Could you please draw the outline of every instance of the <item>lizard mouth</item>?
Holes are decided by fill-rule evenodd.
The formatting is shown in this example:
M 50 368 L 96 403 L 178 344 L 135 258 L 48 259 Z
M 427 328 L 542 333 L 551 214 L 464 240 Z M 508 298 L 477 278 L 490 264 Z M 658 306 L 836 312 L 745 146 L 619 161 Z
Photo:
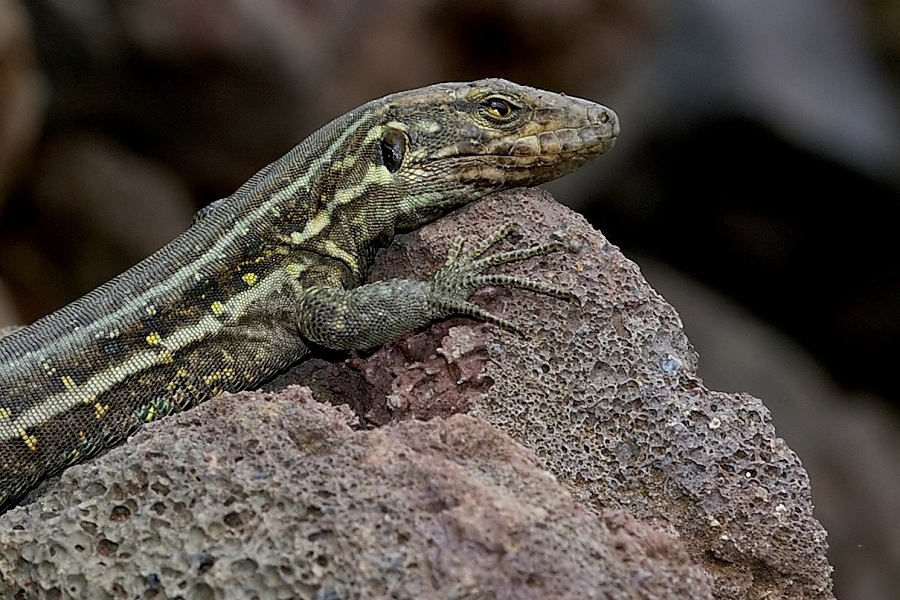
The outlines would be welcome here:
M 533 168 L 538 165 L 571 160 L 586 161 L 609 151 L 617 141 L 619 130 L 617 117 L 610 111 L 604 123 L 597 120 L 595 125 L 583 128 L 561 129 L 540 134 L 525 136 L 517 139 L 497 140 L 468 139 L 460 142 L 431 157 L 427 162 L 443 162 L 451 164 L 465 163 L 470 161 L 493 162 L 506 168 Z
M 471 183 L 487 180 L 497 183 L 499 179 L 521 179 L 521 183 L 509 180 L 509 185 L 535 185 L 546 182 L 575 170 L 595 157 L 610 150 L 616 142 L 616 137 L 611 136 L 589 146 L 532 153 L 479 153 L 455 156 L 429 161 L 439 170 L 449 173 L 462 183 Z

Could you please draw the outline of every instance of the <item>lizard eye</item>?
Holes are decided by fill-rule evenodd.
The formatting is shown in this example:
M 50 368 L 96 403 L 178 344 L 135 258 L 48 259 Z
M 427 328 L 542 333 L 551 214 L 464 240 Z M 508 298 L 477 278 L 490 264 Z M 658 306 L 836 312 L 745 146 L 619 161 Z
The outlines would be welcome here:
M 398 171 L 401 166 L 406 150 L 406 138 L 403 133 L 395 129 L 387 129 L 382 135 L 379 146 L 379 153 L 382 163 L 390 173 L 394 173 Z
M 513 106 L 505 99 L 494 97 L 492 97 L 485 100 L 482 104 L 485 108 L 489 116 L 495 119 L 504 120 L 513 113 Z

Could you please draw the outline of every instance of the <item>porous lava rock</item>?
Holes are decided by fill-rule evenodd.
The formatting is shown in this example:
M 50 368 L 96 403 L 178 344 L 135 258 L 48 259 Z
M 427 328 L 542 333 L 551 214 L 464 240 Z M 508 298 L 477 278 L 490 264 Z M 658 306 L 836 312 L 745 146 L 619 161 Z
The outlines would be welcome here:
M 380 255 L 370 277 L 430 276 L 443 261 L 447 246 L 460 232 L 478 240 L 504 222 L 516 221 L 519 232 L 498 244 L 498 250 L 559 238 L 570 249 L 502 269 L 573 290 L 579 303 L 494 287 L 476 294 L 474 301 L 520 325 L 522 336 L 466 319 L 450 319 L 373 351 L 305 362 L 269 385 L 281 393 L 227 395 L 146 428 L 130 442 L 89 463 L 69 469 L 34 502 L 0 516 L 0 593 L 45 591 L 58 597 L 313 598 L 375 597 L 426 598 L 832 598 L 824 530 L 813 517 L 808 479 L 797 456 L 776 435 L 767 410 L 757 398 L 708 391 L 695 375 L 697 360 L 674 310 L 646 284 L 637 267 L 578 216 L 537 190 L 512 190 L 478 202 L 400 239 Z M 316 400 L 349 405 L 336 410 Z
M 622 510 L 595 512 L 574 499 L 540 464 L 533 454 L 485 422 L 466 415 L 408 422 L 368 431 L 352 430 L 353 414 L 314 401 L 308 388 L 292 387 L 280 393 L 228 395 L 140 432 L 131 443 L 64 475 L 58 488 L 33 504 L 7 514 L 1 538 L 4 592 L 70 598 L 544 598 L 623 598 L 712 597 L 706 578 L 676 538 L 640 523 Z

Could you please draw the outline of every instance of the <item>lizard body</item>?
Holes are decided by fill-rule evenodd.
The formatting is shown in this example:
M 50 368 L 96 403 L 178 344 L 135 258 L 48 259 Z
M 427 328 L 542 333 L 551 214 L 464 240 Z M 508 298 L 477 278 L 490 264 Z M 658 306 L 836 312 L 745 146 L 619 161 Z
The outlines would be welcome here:
M 251 178 L 232 195 L 199 212 L 191 228 L 150 257 L 81 298 L 0 341 L 0 510 L 13 504 L 41 480 L 127 438 L 144 423 L 190 407 L 222 392 L 250 389 L 307 355 L 312 344 L 341 349 L 372 347 L 452 313 L 470 314 L 507 327 L 515 326 L 467 302 L 474 290 L 489 284 L 511 285 L 561 297 L 568 293 L 539 282 L 482 273 L 487 268 L 559 249 L 552 243 L 482 257 L 508 231 L 506 227 L 465 253 L 457 243 L 444 266 L 431 281 L 394 280 L 361 285 L 377 247 L 388 244 L 397 231 L 411 230 L 485 194 L 510 187 L 539 184 L 565 174 L 612 147 L 618 132 L 617 118 L 611 110 L 588 101 L 520 86 L 503 80 L 484 80 L 470 83 L 441 84 L 388 96 L 364 105 L 332 121 Z

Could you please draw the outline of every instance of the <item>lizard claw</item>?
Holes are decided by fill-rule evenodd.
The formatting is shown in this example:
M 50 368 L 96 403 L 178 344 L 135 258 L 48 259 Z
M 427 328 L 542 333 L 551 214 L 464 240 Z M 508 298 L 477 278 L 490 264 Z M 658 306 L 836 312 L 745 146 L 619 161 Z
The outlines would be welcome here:
M 522 333 L 517 325 L 468 301 L 469 297 L 483 287 L 495 285 L 522 289 L 578 303 L 578 298 L 568 290 L 544 282 L 507 274 L 487 274 L 483 272 L 492 267 L 522 261 L 530 258 L 568 249 L 567 245 L 558 240 L 528 247 L 499 252 L 484 257 L 487 251 L 498 242 L 508 236 L 515 228 L 515 224 L 509 223 L 495 230 L 488 236 L 464 252 L 464 238 L 456 238 L 448 252 L 447 260 L 431 281 L 431 292 L 429 300 L 437 315 L 465 314 L 484 320 L 516 333 Z

